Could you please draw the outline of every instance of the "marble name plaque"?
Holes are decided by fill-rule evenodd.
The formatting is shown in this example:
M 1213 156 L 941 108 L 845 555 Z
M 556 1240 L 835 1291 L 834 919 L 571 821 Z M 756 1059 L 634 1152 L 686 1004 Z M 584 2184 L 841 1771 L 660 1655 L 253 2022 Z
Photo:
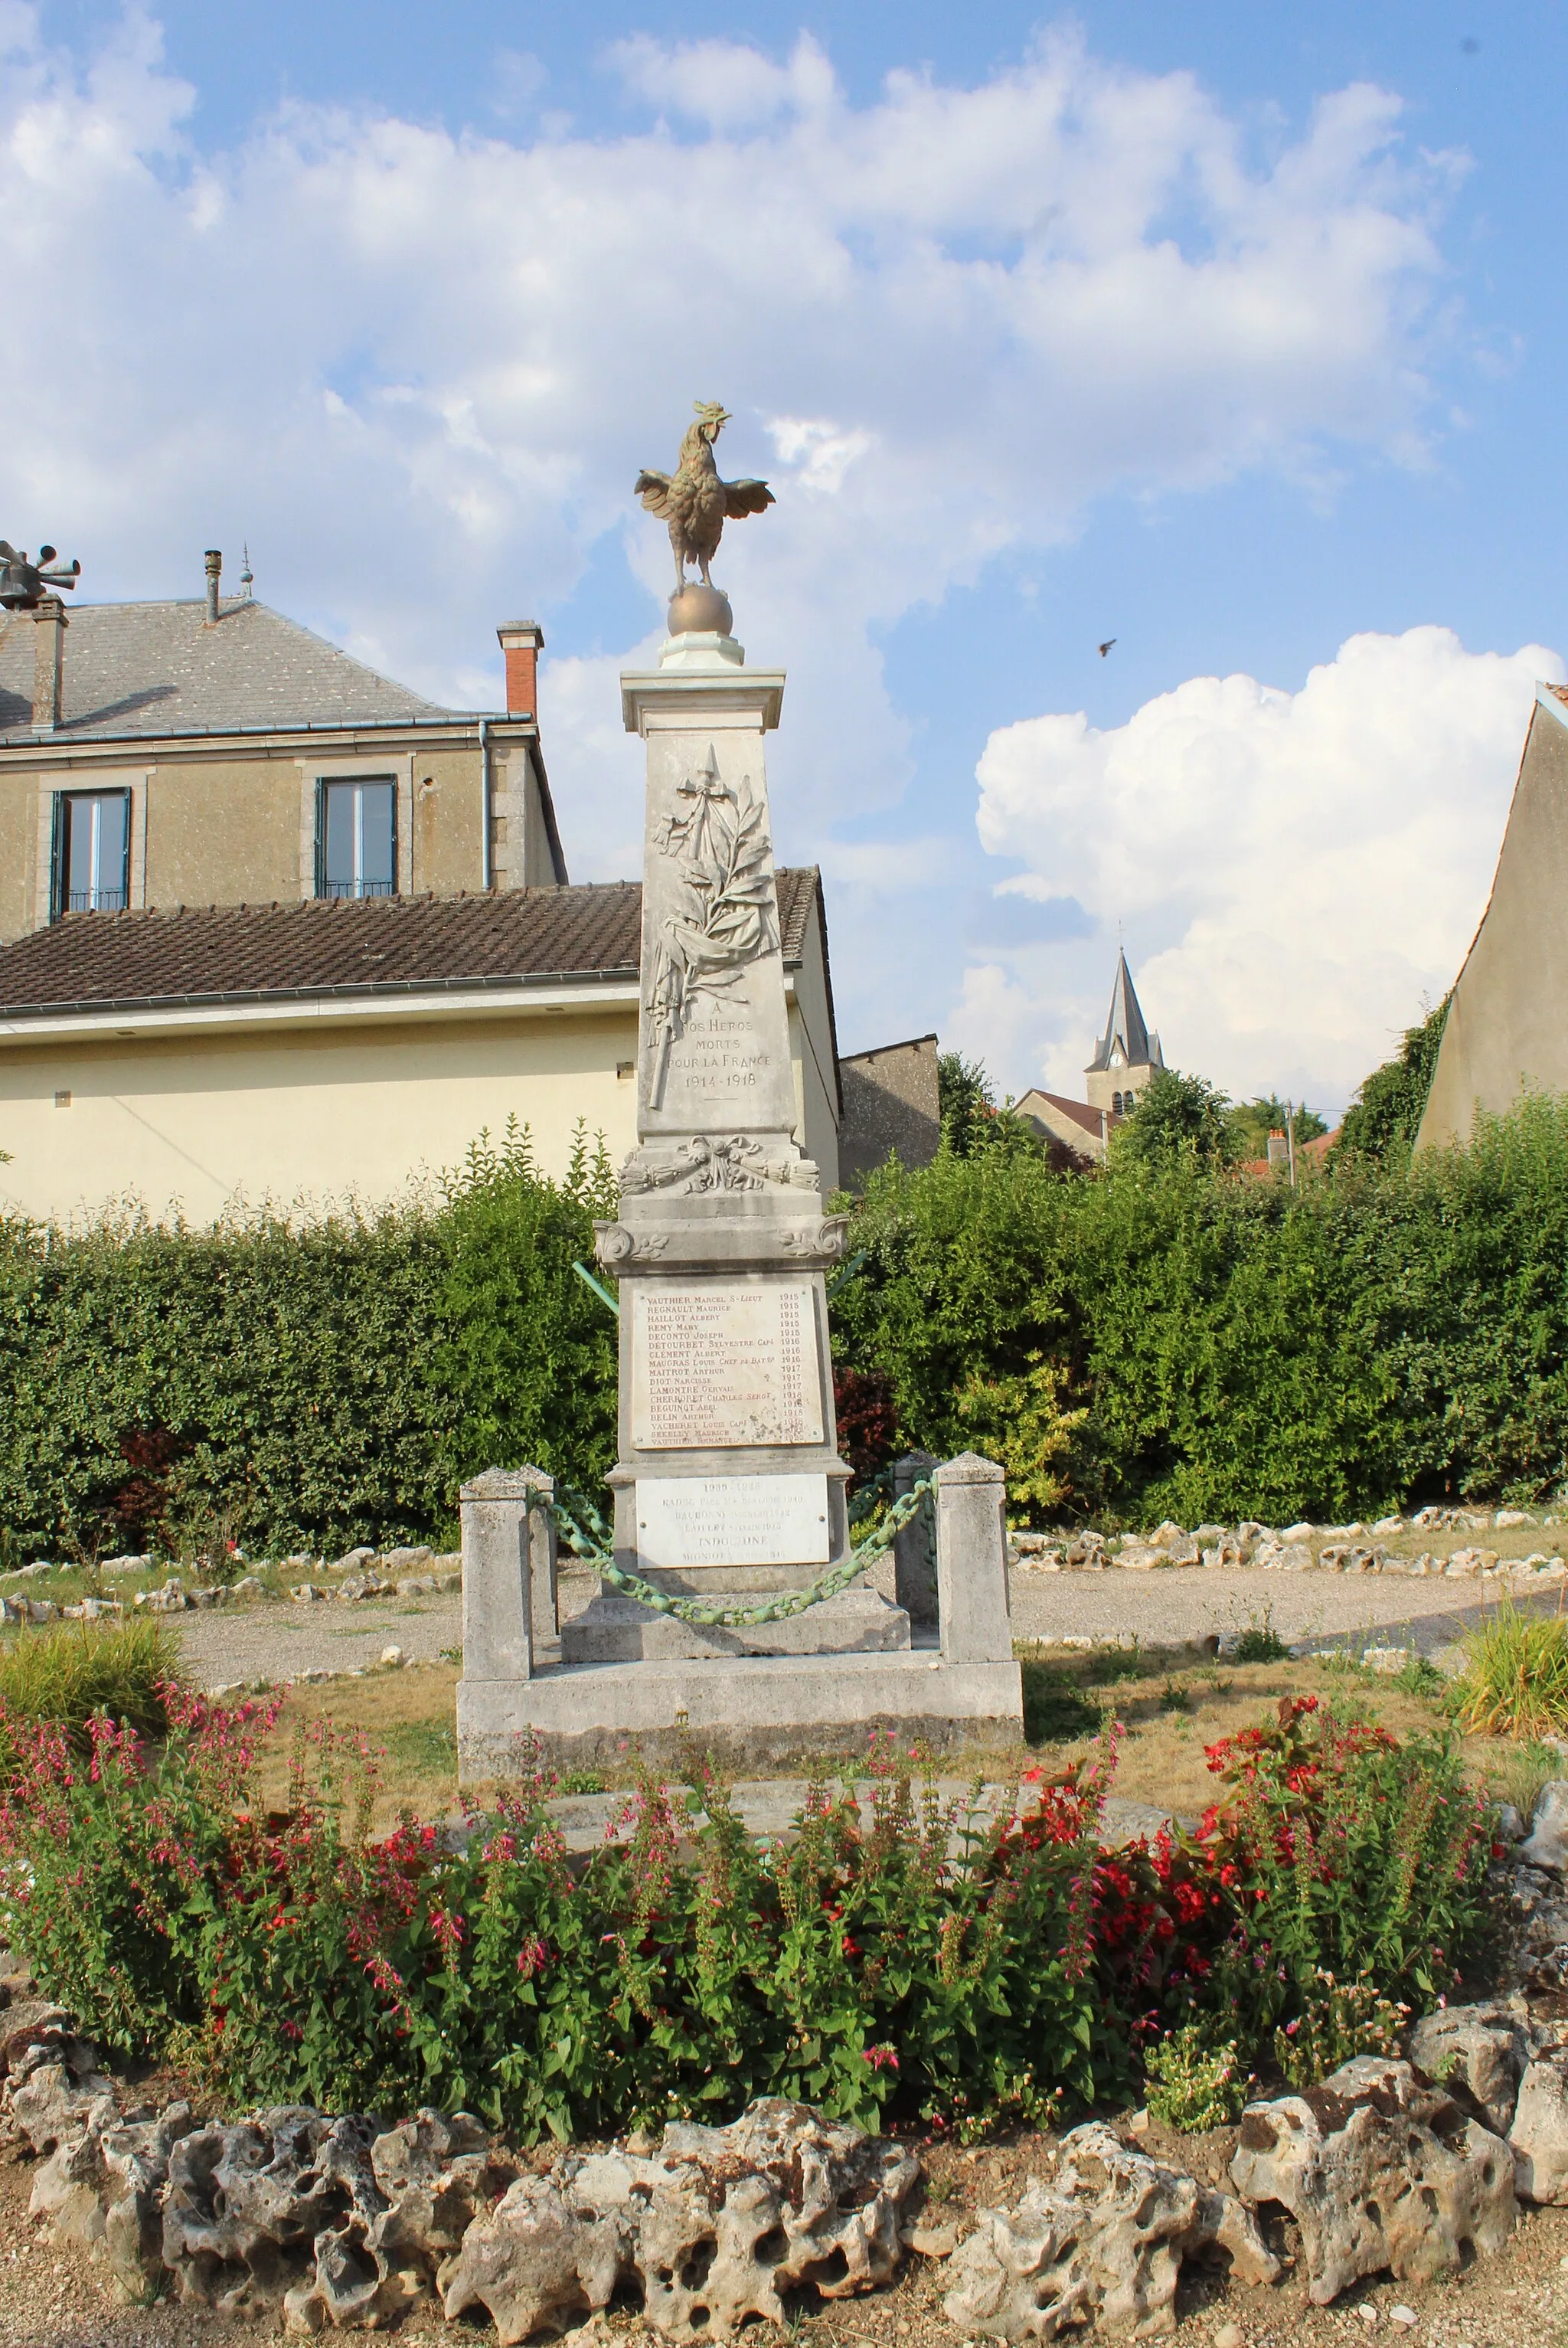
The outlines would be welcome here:
M 632 1296 L 632 1437 L 638 1448 L 666 1449 L 819 1444 L 824 1438 L 821 1373 L 811 1283 L 794 1280 L 778 1282 L 743 1281 L 721 1286 L 679 1287 L 660 1282 L 638 1285 Z
M 826 1476 L 785 1474 L 640 1478 L 636 1488 L 638 1551 L 641 1567 L 671 1569 L 760 1565 L 821 1565 L 830 1559 Z

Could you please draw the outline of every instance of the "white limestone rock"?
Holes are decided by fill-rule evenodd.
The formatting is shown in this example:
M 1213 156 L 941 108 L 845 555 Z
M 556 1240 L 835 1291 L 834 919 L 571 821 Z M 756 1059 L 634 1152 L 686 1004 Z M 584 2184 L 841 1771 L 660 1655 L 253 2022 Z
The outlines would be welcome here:
M 918 2165 L 903 2148 L 794 2103 L 770 2098 L 755 2102 L 729 2127 L 670 2125 L 655 2155 L 622 2150 L 562 2157 L 549 2176 L 518 2178 L 491 2215 L 476 2220 L 443 2279 L 443 2305 L 448 2320 L 482 2304 L 493 2318 L 503 2348 L 548 2325 L 562 2329 L 606 2305 L 623 2283 L 640 2288 L 647 2323 L 681 2338 L 729 2337 L 750 2317 L 783 2326 L 786 2317 L 782 2295 L 808 2282 L 830 2299 L 870 2290 L 891 2280 L 902 2254 L 901 2215 L 920 2178 Z
M 1050 2340 L 1089 2324 L 1115 2337 L 1146 2338 L 1175 2331 L 1175 2290 L 1184 2256 L 1216 2250 L 1228 2254 L 1235 2276 L 1250 2283 L 1273 2283 L 1281 2271 L 1241 2203 L 1126 2145 L 1103 2124 L 1091 2122 L 1064 2138 L 1050 2178 L 1031 2179 L 1016 2208 L 985 2209 L 952 2259 L 944 2312 L 963 2334 L 1007 2341 Z
M 1520 2083 L 1531 2057 L 1528 2005 L 1521 1996 L 1442 2009 L 1420 2020 L 1409 2033 L 1406 2050 L 1409 2062 L 1436 2085 L 1451 2089 L 1461 2084 L 1488 2127 L 1500 2137 L 1507 2134 L 1513 2117 Z
M 1568 1780 L 1551 1780 L 1542 1788 L 1536 1804 L 1529 1837 L 1520 1848 L 1518 1857 L 1532 1866 L 1562 1873 L 1568 1869 Z
M 1516 2215 L 1512 2153 L 1501 2137 L 1465 2116 L 1445 2090 L 1422 2086 L 1408 2063 L 1368 2055 L 1357 2057 L 1314 2089 L 1247 2106 L 1229 2169 L 1234 2185 L 1249 2204 L 1282 2203 L 1300 2225 L 1311 2302 L 1325 2306 L 1357 2280 L 1389 2270 L 1401 2281 L 1427 2282 L 1458 2271 L 1469 2254 L 1496 2252 L 1507 2240 Z
M 477 2216 L 511 2173 L 493 2163 L 484 2132 L 470 2116 L 424 2112 L 400 2128 L 378 2134 L 373 2122 L 354 2115 L 333 2118 L 303 2107 L 282 2107 L 239 2126 L 213 2125 L 187 2134 L 170 2152 L 161 2253 L 180 2299 L 224 2315 L 282 2318 L 284 2330 L 307 2334 L 340 2328 L 385 2329 L 411 2304 L 432 2296 L 438 2275 Z
M 1568 2202 L 1568 2054 L 1558 2050 L 1539 2056 L 1523 2069 L 1509 2137 L 1515 2162 L 1515 2188 L 1521 2198 L 1540 2204 L 1560 2205 Z

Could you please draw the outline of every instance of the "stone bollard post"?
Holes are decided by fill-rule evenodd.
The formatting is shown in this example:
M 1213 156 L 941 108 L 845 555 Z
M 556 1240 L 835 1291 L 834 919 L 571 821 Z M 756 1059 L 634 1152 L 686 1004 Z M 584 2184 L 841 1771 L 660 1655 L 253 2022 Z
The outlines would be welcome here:
M 948 1663 L 1010 1662 L 1012 1658 L 1007 1560 L 1004 1469 L 970 1451 L 941 1465 L 936 1476 L 937 1564 L 942 1654 Z
M 490 1468 L 460 1489 L 464 1676 L 477 1680 L 528 1680 L 540 1643 L 556 1632 L 556 1546 L 554 1524 L 547 1508 L 528 1507 L 529 1491 L 553 1496 L 553 1479 L 534 1467 L 513 1470 Z
M 934 1624 L 938 1619 L 937 1578 L 931 1557 L 932 1512 L 929 1507 L 921 1510 L 896 1534 L 894 1543 L 894 1601 L 907 1612 L 912 1624 Z M 900 1457 L 893 1466 L 893 1498 L 896 1503 L 907 1497 L 915 1483 L 930 1475 L 938 1463 L 931 1455 L 917 1451 Z

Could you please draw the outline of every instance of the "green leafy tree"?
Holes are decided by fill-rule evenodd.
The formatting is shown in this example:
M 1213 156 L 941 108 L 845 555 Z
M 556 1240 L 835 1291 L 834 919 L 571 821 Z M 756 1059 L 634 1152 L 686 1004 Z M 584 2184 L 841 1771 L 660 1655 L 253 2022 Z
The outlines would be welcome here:
M 981 1148 L 997 1116 L 997 1105 L 988 1073 L 982 1062 L 968 1060 L 955 1050 L 938 1056 L 939 1108 L 942 1143 L 954 1157 L 970 1159 Z
M 1428 1099 L 1451 996 L 1446 997 L 1423 1021 L 1406 1031 L 1399 1053 L 1367 1077 L 1343 1121 L 1338 1150 L 1379 1162 L 1410 1154 Z
M 1259 1159 L 1266 1158 L 1270 1133 L 1286 1133 L 1288 1116 L 1297 1148 L 1329 1130 L 1324 1118 L 1303 1105 L 1288 1112 L 1285 1102 L 1276 1094 L 1233 1105 L 1225 1113 L 1230 1154 L 1238 1160 Z
M 1112 1148 L 1121 1160 L 1145 1165 L 1163 1164 L 1184 1155 L 1211 1167 L 1227 1162 L 1234 1154 L 1227 1097 L 1204 1078 L 1171 1069 L 1160 1069 L 1139 1096 L 1132 1115 L 1116 1133 Z

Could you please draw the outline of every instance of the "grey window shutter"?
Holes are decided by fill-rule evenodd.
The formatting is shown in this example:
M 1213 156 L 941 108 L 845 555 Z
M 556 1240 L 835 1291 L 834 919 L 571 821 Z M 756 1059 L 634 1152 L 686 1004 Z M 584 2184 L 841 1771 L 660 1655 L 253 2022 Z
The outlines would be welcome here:
M 53 795 L 49 901 L 49 919 L 51 922 L 58 920 L 63 912 L 65 879 L 62 868 L 64 835 L 66 817 L 65 794 L 57 791 Z
M 128 909 L 130 902 L 129 888 L 132 807 L 132 792 L 128 788 L 123 792 L 124 810 L 122 858 L 119 885 L 122 909 Z
M 325 896 L 326 861 L 326 784 L 318 778 L 315 794 L 314 844 L 314 870 L 313 893 L 318 900 Z

